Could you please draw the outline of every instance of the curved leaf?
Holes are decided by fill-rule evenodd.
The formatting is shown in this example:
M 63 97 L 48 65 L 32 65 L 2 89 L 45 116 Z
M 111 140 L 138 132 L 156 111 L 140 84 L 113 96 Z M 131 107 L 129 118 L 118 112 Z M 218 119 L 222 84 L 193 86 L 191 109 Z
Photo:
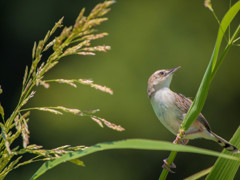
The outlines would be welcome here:
M 209 175 L 207 176 L 206 180 L 211 180 L 215 179 L 220 180 L 232 180 L 236 174 L 239 168 L 240 164 L 240 162 L 236 161 L 233 161 L 228 159 L 218 158 L 218 159 L 215 164 Z M 240 136 L 240 127 L 239 127 L 230 142 L 238 147 L 240 147 L 240 140 L 239 142 Z M 231 153 L 223 149 L 223 153 L 225 154 L 229 154 Z M 238 153 L 233 155 L 240 158 L 240 154 Z
M 210 86 L 210 84 L 218 69 L 227 53 L 232 45 L 233 42 L 235 38 L 236 38 L 240 31 L 240 24 L 239 24 L 237 29 L 236 29 L 227 45 L 219 59 L 218 58 L 219 53 L 223 36 L 229 26 L 234 18 L 240 10 L 240 1 L 238 1 L 231 7 L 225 15 L 220 25 L 216 41 L 210 60 L 198 90 L 194 100 L 183 121 L 181 125 L 181 130 L 180 128 L 179 132 L 183 132 L 187 130 L 200 113 L 203 107 L 208 94 L 208 90 Z M 174 160 L 176 156 L 176 151 L 174 151 L 169 155 L 168 162 L 170 165 Z M 163 170 L 159 178 L 159 180 L 165 180 L 168 174 L 167 170 L 163 169 Z
M 222 154 L 218 152 L 213 151 L 195 147 L 191 146 L 185 146 L 181 145 L 173 144 L 169 142 L 159 141 L 154 140 L 134 139 L 126 139 L 128 140 L 124 140 L 111 142 L 100 143 L 82 150 L 81 150 L 74 152 L 68 153 L 57 159 L 45 162 L 37 171 L 31 178 L 31 180 L 36 179 L 47 171 L 56 166 L 67 161 L 68 161 L 85 156 L 89 154 L 94 153 L 100 151 L 114 149 L 132 149 L 151 150 L 160 150 L 171 151 L 188 152 L 202 154 L 206 155 L 217 156 L 229 159 L 240 161 L 240 158 L 235 157 L 230 155 Z
M 233 19 L 240 10 L 240 1 L 239 1 L 233 5 L 228 11 L 221 22 L 218 32 L 217 38 L 212 54 L 211 58 L 200 85 L 195 98 L 192 105 L 187 113 L 183 122 L 181 126 L 184 130 L 186 130 L 190 127 L 192 123 L 197 117 L 200 113 L 207 97 L 209 87 L 212 80 L 223 59 L 221 57 L 221 61 L 217 61 L 221 44 L 223 37 L 223 36 Z M 228 51 L 231 45 L 230 43 Z
M 197 180 L 202 177 L 207 175 L 208 174 L 209 174 L 213 167 L 212 166 L 199 172 L 194 174 L 189 177 L 188 177 L 183 180 Z

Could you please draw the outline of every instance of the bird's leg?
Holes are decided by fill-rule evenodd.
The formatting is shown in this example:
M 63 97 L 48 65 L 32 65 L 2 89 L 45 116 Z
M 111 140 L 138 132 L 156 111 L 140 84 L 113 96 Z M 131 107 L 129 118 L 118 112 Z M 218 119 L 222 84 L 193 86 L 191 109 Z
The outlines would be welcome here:
M 190 139 L 182 139 L 181 144 L 184 145 L 188 144 L 189 140 Z
M 166 161 L 169 160 L 167 158 L 163 160 L 164 164 L 163 163 L 162 168 L 163 168 L 167 170 L 172 173 L 176 173 L 170 169 L 172 168 L 176 168 L 176 165 L 174 163 L 170 164 Z
M 172 168 L 176 168 L 176 165 L 173 163 L 170 164 L 166 161 L 168 160 L 167 158 L 163 160 L 164 164 L 163 163 L 162 168 L 163 168 L 167 170 L 172 173 L 176 173 L 170 169 Z M 182 139 L 182 138 L 178 133 L 176 137 L 176 139 L 172 142 L 175 144 L 179 144 L 186 145 L 189 141 L 189 139 Z
M 162 168 L 163 168 L 167 170 L 172 173 L 176 173 L 170 169 L 172 168 L 176 168 L 176 166 L 173 162 L 170 164 L 166 161 L 168 160 L 167 158 L 163 160 L 164 164 L 163 163 Z M 180 134 L 177 134 L 177 136 L 175 140 L 172 142 L 175 144 L 180 144 L 184 145 L 187 144 L 189 140 L 187 139 L 181 139 L 183 138 L 178 135 Z
M 178 144 L 185 145 L 189 142 L 189 139 L 183 139 L 183 137 L 180 137 L 178 133 L 177 136 L 175 140 L 173 142 L 174 144 Z M 184 133 L 184 135 L 185 135 L 185 134 Z
M 176 137 L 176 139 L 172 142 L 175 144 L 180 144 L 181 138 L 178 133 Z

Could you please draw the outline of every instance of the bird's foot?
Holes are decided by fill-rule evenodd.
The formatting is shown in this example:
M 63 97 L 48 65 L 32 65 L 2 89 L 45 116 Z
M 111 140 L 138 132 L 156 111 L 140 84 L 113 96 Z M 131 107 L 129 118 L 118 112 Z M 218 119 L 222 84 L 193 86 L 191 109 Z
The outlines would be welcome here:
M 164 164 L 162 165 L 162 169 L 163 168 L 167 170 L 171 173 L 176 173 L 170 169 L 172 168 L 176 168 L 176 165 L 173 163 L 169 164 L 167 161 L 167 159 L 165 159 L 163 160 Z
M 175 144 L 180 144 L 181 138 L 179 135 L 178 133 L 174 141 L 172 142 Z
M 182 139 L 181 142 L 182 145 L 186 145 L 189 141 L 189 139 Z
M 183 139 L 183 137 L 180 137 L 178 133 L 174 141 L 173 142 L 174 144 L 178 144 L 185 145 L 189 142 L 189 139 Z

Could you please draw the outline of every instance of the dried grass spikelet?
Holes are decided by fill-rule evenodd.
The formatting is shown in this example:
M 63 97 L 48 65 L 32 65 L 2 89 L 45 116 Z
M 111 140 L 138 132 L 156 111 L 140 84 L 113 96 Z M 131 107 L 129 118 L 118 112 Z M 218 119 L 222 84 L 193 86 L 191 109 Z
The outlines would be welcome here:
M 62 106 L 57 106 L 56 108 L 63 110 L 63 111 L 75 114 L 79 114 L 81 111 L 78 109 L 67 108 Z
M 85 55 L 83 56 L 90 55 L 94 55 L 92 56 L 97 55 L 95 53 L 91 52 L 79 52 L 76 54 L 81 55 Z
M 102 38 L 108 35 L 108 33 L 101 33 L 97 34 L 93 34 L 87 35 L 82 37 L 82 39 L 95 40 L 101 38 Z
M 56 81 L 57 82 L 67 84 L 71 86 L 76 88 L 77 86 L 74 82 L 74 80 L 58 79 L 54 81 Z
M 103 46 L 88 47 L 87 47 L 82 50 L 90 51 L 94 51 L 107 52 L 105 51 L 112 49 L 110 48 L 112 47 L 108 46 L 103 45 Z
M 29 145 L 25 148 L 29 150 L 35 150 L 40 149 L 44 146 L 33 144 Z
M 5 147 L 9 155 L 13 153 L 12 152 L 10 148 L 10 144 L 8 134 L 5 127 L 2 123 L 0 123 L 1 131 L 1 137 L 2 137 L 4 141 Z
M 107 127 L 108 127 L 114 130 L 119 131 L 124 131 L 125 130 L 122 126 L 111 123 L 105 119 L 99 117 L 93 116 L 91 116 L 91 119 L 98 123 L 102 128 L 104 123 Z
M 94 116 L 90 118 L 92 119 L 92 120 L 96 122 L 99 126 L 103 128 L 104 127 L 102 122 L 100 121 L 102 120 L 100 120 Z
M 113 90 L 108 87 L 97 84 L 94 84 L 92 80 L 86 79 L 78 79 L 78 82 L 82 84 L 89 85 L 89 86 L 101 91 L 104 92 L 108 93 L 112 95 L 113 94 Z
M 206 7 L 211 11 L 213 11 L 211 0 L 205 0 L 204 3 L 205 8 Z
M 50 87 L 50 84 L 42 80 L 41 81 L 40 79 L 39 84 L 43 86 L 47 89 Z
M 50 112 L 56 114 L 62 115 L 63 113 L 54 109 L 50 108 L 42 107 L 43 108 L 38 108 L 38 110 Z
M 34 96 L 36 92 L 37 91 L 32 91 L 30 95 L 22 102 L 22 106 L 24 106 L 33 96 L 34 98 Z

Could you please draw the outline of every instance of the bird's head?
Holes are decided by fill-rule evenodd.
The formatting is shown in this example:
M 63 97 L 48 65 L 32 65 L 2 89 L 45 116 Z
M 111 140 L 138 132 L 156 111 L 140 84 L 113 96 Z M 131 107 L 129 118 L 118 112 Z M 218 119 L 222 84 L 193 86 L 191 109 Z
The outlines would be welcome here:
M 181 67 L 179 65 L 178 67 L 170 69 L 165 69 L 159 70 L 153 73 L 150 77 L 148 81 L 148 96 L 150 97 L 153 93 L 159 89 L 163 88 L 164 87 L 169 87 L 171 82 L 172 76 L 176 70 L 177 70 Z

